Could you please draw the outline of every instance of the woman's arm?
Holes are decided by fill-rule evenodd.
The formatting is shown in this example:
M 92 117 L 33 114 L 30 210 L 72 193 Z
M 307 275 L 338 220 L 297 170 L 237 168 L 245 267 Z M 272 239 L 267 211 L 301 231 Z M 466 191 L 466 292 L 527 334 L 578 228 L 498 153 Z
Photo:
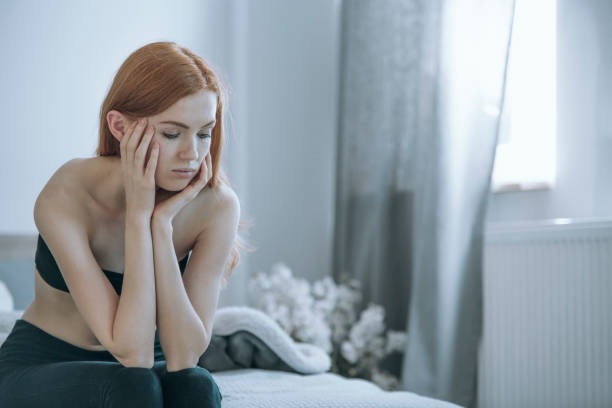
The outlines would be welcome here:
M 209 342 L 210 336 L 193 307 L 186 292 L 177 260 L 172 239 L 172 226 L 171 221 L 153 217 L 152 224 L 153 255 L 155 272 L 155 283 L 157 314 L 157 328 L 161 346 L 166 358 L 168 371 L 177 371 L 182 369 L 195 367 L 200 357 L 204 352 Z
M 148 367 L 153 367 L 155 332 L 156 306 L 153 255 L 153 247 L 151 233 L 151 221 L 155 198 L 155 172 L 159 150 L 157 145 L 153 146 L 149 158 L 144 160 L 155 130 L 151 126 L 147 126 L 147 119 L 132 122 L 124 132 L 120 132 L 121 170 L 126 197 L 125 260 L 122 293 L 119 300 L 113 330 L 113 336 L 122 335 L 118 342 L 131 341 L 137 344 L 142 354 L 139 354 Z
M 166 356 L 168 372 L 196 366 L 199 359 L 210 343 L 215 313 L 219 295 L 221 278 L 234 241 L 239 218 L 240 209 L 237 195 L 230 189 L 221 188 L 214 191 L 214 208 L 209 208 L 207 213 L 214 214 L 214 220 L 201 226 L 187 266 L 181 277 L 172 240 L 172 221 L 185 205 L 196 198 L 211 178 L 212 172 L 211 156 L 209 152 L 200 165 L 200 171 L 191 184 L 180 192 L 156 205 L 152 218 L 152 233 L 154 254 L 157 314 L 157 327 L 161 345 Z M 211 202 L 207 200 L 199 200 L 200 206 Z M 201 208 L 196 214 L 205 213 L 205 208 Z
M 125 241 L 125 261 L 122 293 L 119 299 L 113 331 L 114 335 L 114 340 L 118 342 L 127 341 L 138 343 L 138 349 L 143 352 L 138 354 L 143 358 L 143 364 L 152 367 L 154 358 L 155 324 L 156 317 L 155 278 L 153 260 L 153 251 L 151 233 L 151 219 L 145 214 L 128 214 L 126 216 Z M 120 334 L 121 338 L 117 338 Z
M 207 213 L 215 215 L 204 222 L 198 234 L 182 279 L 180 273 L 172 241 L 171 218 L 167 218 L 163 212 L 155 213 L 152 219 L 157 301 L 158 329 L 161 344 L 167 359 L 167 366 L 169 371 L 195 366 L 210 343 L 213 330 L 214 319 L 221 288 L 221 283 L 236 235 L 240 214 L 240 206 L 236 194 L 230 189 L 223 188 L 218 191 L 211 208 L 205 199 L 199 203 L 210 208 L 193 211 L 197 214 Z

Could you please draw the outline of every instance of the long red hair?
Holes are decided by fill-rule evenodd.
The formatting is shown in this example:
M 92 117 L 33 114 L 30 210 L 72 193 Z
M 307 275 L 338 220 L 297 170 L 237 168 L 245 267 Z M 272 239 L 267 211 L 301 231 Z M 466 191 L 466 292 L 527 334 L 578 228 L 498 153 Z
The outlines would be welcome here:
M 213 91 L 217 96 L 216 123 L 212 130 L 210 151 L 212 167 L 212 176 L 209 184 L 212 189 L 222 183 L 231 187 L 228 178 L 220 167 L 222 150 L 224 143 L 224 118 L 227 105 L 227 91 L 220 79 L 208 62 L 188 49 L 173 42 L 153 42 L 142 47 L 130 54 L 120 67 L 115 76 L 101 107 L 100 114 L 99 143 L 95 153 L 99 156 L 120 156 L 120 142 L 111 134 L 106 117 L 109 111 L 116 110 L 133 120 L 158 114 L 164 111 L 182 98 L 204 90 Z M 226 282 L 241 257 L 238 248 L 249 251 L 254 250 L 242 244 L 243 240 L 237 233 L 224 276 Z M 239 222 L 238 230 L 248 227 L 251 223 Z

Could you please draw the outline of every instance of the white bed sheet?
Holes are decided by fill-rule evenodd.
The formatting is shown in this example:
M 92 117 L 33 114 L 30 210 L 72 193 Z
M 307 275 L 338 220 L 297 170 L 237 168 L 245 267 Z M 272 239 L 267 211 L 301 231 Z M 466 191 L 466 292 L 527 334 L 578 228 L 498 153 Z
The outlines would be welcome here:
M 331 373 L 304 375 L 289 372 L 255 369 L 242 369 L 212 373 L 223 397 L 222 404 L 224 408 L 458 408 L 459 406 L 448 402 L 425 397 L 407 391 L 384 391 L 373 383 L 360 379 L 350 379 Z

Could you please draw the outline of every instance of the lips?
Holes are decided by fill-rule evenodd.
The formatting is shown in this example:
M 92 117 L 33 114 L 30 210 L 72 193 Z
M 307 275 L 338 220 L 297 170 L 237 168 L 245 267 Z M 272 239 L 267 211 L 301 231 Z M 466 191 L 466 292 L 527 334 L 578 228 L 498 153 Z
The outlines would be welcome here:
M 183 169 L 175 169 L 172 171 L 186 173 L 190 173 L 195 171 L 195 169 L 185 168 L 181 168 Z
M 180 170 L 173 170 L 173 173 L 175 173 L 176 177 L 187 179 L 192 179 L 190 178 L 194 177 L 195 172 L 196 171 L 192 170 L 183 171 L 179 169 Z

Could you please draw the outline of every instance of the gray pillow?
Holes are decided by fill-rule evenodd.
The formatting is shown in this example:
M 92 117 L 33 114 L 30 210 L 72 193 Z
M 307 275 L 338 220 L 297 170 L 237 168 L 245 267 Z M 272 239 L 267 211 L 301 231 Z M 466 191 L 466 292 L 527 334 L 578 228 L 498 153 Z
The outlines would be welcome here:
M 14 302 L 14 308 L 20 310 L 25 310 L 34 299 L 34 259 L 5 259 L 0 262 L 0 281 L 3 281 L 12 295 Z

